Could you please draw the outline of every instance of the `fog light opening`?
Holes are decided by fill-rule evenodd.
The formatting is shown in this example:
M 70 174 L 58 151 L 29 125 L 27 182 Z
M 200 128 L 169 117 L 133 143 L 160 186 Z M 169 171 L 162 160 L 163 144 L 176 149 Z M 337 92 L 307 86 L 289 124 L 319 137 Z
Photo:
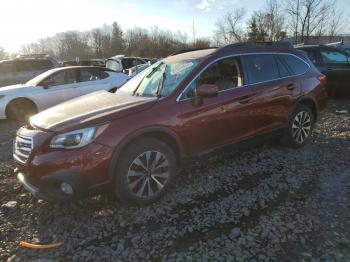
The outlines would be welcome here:
M 73 190 L 72 186 L 68 183 L 66 182 L 62 182 L 60 186 L 62 192 L 64 192 L 64 193 L 69 195 L 73 194 Z

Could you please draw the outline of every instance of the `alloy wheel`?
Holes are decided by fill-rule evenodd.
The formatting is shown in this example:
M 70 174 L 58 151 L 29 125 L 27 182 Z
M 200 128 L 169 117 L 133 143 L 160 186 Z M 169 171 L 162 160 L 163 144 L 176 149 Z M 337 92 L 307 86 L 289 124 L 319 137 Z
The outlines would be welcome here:
M 162 190 L 168 181 L 170 175 L 169 170 L 169 163 L 167 159 L 161 152 L 155 151 L 146 151 L 135 158 L 131 164 L 128 170 L 127 179 L 128 186 L 130 191 L 134 193 L 137 197 L 144 198 L 148 198 L 153 196 Z
M 300 111 L 295 117 L 293 121 L 292 128 L 292 134 L 294 139 L 297 143 L 301 144 L 309 137 L 311 129 L 311 118 L 307 111 Z

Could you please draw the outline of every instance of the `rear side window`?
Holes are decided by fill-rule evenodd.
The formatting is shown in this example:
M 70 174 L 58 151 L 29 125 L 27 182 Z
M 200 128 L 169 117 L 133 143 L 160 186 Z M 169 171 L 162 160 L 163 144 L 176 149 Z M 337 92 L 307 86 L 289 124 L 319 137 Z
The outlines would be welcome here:
M 15 64 L 12 62 L 4 62 L 0 64 L 0 73 L 2 74 L 13 73 L 17 71 L 16 68 Z
M 292 75 L 292 74 L 286 63 L 281 55 L 275 55 L 276 60 L 278 68 L 280 75 L 280 77 L 287 77 Z
M 52 63 L 48 60 L 33 60 L 32 62 L 33 66 L 33 70 L 45 70 L 45 69 L 47 70 L 52 68 L 53 67 Z
M 307 50 L 306 52 L 308 56 L 308 57 L 311 61 L 311 62 L 315 64 L 316 63 L 318 62 L 317 55 L 316 51 L 311 50 Z
M 298 75 L 303 74 L 309 69 L 309 65 L 301 59 L 296 57 L 297 56 L 289 55 L 281 55 L 284 59 L 290 69 L 294 74 L 294 75 Z
M 328 50 L 322 50 L 320 51 L 323 61 L 326 63 L 343 63 L 347 64 L 348 62 L 346 55 L 345 55 L 342 53 L 336 51 Z
M 19 60 L 21 61 L 16 61 L 16 65 L 19 72 L 31 71 L 34 70 L 32 66 L 32 64 L 30 60 Z
M 105 78 L 108 77 L 108 74 L 102 71 L 94 70 L 80 70 L 81 74 L 81 77 L 80 82 L 84 82 L 91 81 L 100 80 Z
M 251 84 L 268 81 L 272 80 L 277 79 L 280 77 L 276 62 L 273 55 L 267 54 L 260 54 L 258 55 L 249 55 L 243 56 L 245 62 L 245 66 L 248 74 L 248 83 Z

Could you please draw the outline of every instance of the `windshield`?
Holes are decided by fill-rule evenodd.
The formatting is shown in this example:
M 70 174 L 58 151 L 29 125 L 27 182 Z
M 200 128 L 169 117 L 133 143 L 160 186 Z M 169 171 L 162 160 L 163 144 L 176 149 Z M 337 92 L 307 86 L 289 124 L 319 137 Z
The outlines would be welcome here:
M 27 86 L 36 86 L 45 79 L 52 74 L 52 70 L 48 70 L 50 71 L 47 71 L 39 75 L 32 79 L 27 82 L 26 83 Z
M 199 62 L 198 60 L 195 60 L 185 60 L 173 62 L 169 62 L 161 61 L 155 64 L 144 70 L 140 73 L 131 79 L 120 88 L 116 93 L 121 93 L 138 96 L 160 96 L 164 97 L 170 95 L 178 86 L 184 79 L 195 67 Z

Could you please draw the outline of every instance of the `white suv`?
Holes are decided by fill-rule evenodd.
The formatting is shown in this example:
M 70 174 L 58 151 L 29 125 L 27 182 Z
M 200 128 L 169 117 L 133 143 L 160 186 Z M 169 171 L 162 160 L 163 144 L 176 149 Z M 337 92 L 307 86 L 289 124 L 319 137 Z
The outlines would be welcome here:
M 24 83 L 38 75 L 50 69 L 59 67 L 59 62 L 47 55 L 43 54 L 41 55 L 22 55 L 16 58 L 16 59 L 0 61 L 0 87 L 6 86 L 8 85 Z
M 122 73 L 114 72 L 106 68 L 94 67 L 65 67 L 61 68 L 52 69 L 36 77 L 24 84 L 14 85 L 6 87 L 0 88 L 0 119 L 8 119 L 20 121 L 26 121 L 30 116 L 47 108 L 69 100 L 95 91 L 104 90 L 114 92 L 128 80 L 129 76 Z

